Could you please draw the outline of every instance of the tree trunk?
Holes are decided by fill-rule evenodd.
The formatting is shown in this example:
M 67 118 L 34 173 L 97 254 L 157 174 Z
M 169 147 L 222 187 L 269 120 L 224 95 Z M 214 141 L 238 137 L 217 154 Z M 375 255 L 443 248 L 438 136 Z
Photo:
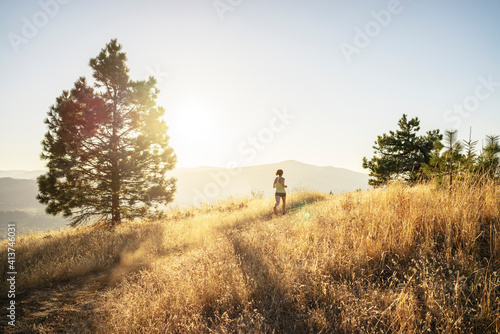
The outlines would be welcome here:
M 118 143 L 119 139 L 117 133 L 118 122 L 116 102 L 116 93 L 115 96 L 115 102 L 113 114 L 113 125 L 112 134 L 110 142 L 111 146 L 111 190 L 112 196 L 111 201 L 112 201 L 111 205 L 112 217 L 111 225 L 115 226 L 121 223 L 120 204 L 120 190 L 121 186 L 120 173 L 118 161 L 119 154 L 118 149 Z
M 113 180 L 112 185 L 112 221 L 111 223 L 113 226 L 117 225 L 121 223 L 120 206 L 119 201 L 120 203 L 120 198 L 119 194 L 120 190 L 119 180 Z M 115 177 L 112 178 L 115 179 Z

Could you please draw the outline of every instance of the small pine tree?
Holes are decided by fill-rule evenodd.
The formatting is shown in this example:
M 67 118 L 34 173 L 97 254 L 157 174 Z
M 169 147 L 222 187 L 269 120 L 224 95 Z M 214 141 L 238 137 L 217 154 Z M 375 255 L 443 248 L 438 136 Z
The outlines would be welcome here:
M 500 136 L 493 136 L 491 135 L 486 137 L 486 144 L 483 148 L 482 152 L 478 155 L 475 148 L 478 142 L 471 139 L 471 133 L 469 133 L 469 139 L 459 143 L 456 137 L 457 133 L 455 129 L 454 131 L 445 131 L 445 147 L 440 141 L 436 141 L 428 164 L 424 165 L 423 170 L 427 176 L 435 179 L 440 186 L 446 175 L 448 177 L 450 189 L 453 183 L 453 180 L 456 175 L 464 176 L 465 175 L 476 175 L 492 177 L 499 177 L 500 169 Z M 441 152 L 444 147 L 446 150 Z
M 486 138 L 486 143 L 480 156 L 478 160 L 479 168 L 483 173 L 485 173 L 491 177 L 497 177 L 499 172 L 500 164 L 500 159 L 498 155 L 500 154 L 500 136 L 488 135 Z
M 461 153 L 462 147 L 461 143 L 457 139 L 457 130 L 446 130 L 445 133 L 445 141 L 446 145 L 443 147 L 447 150 L 443 153 L 443 157 L 447 175 L 448 175 L 450 188 L 452 187 L 454 174 L 460 167 L 460 163 L 462 159 Z
M 472 132 L 471 128 L 469 134 L 469 138 L 467 141 L 463 139 L 463 145 L 465 153 L 464 154 L 464 168 L 467 173 L 471 174 L 476 172 L 476 158 L 477 160 L 476 146 L 478 142 L 477 140 L 473 141 L 472 140 L 471 136 Z
M 390 131 L 389 135 L 385 134 L 379 136 L 373 147 L 375 154 L 370 161 L 364 156 L 362 166 L 370 171 L 370 177 L 369 184 L 376 187 L 381 186 L 393 179 L 402 179 L 411 183 L 417 181 L 422 174 L 422 166 L 429 162 L 434 145 L 437 140 L 442 139 L 442 135 L 436 130 L 428 131 L 425 136 L 418 136 L 417 134 L 420 129 L 420 122 L 418 118 L 408 119 L 404 113 L 398 124 L 400 129 L 395 132 Z
M 432 150 L 430 155 L 429 162 L 423 165 L 422 169 L 424 173 L 428 178 L 432 178 L 436 181 L 439 186 L 442 184 L 444 177 L 445 171 L 445 167 L 444 160 L 441 155 L 441 152 L 444 147 L 440 140 L 436 140 L 434 144 L 433 150 Z

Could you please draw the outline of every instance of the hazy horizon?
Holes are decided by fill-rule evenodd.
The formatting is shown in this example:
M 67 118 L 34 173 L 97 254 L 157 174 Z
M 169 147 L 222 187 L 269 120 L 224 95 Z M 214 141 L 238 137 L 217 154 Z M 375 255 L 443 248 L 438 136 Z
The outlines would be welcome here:
M 362 174 L 368 175 L 368 171 L 364 170 L 359 172 L 346 168 L 339 166 L 325 165 L 321 165 L 309 164 L 309 163 L 292 159 L 289 160 L 270 162 L 259 164 L 255 164 L 243 165 L 235 167 L 229 169 L 245 168 L 250 167 L 256 167 L 268 165 L 274 165 L 291 162 L 296 163 L 318 167 L 330 167 L 338 169 L 343 169 L 351 171 Z M 224 169 L 229 167 L 223 166 L 197 165 L 199 166 L 186 167 L 182 166 L 178 166 L 173 169 L 190 169 L 211 168 Z M 0 169 L 0 172 L 29 172 L 44 171 L 47 169 L 43 167 L 39 169 Z

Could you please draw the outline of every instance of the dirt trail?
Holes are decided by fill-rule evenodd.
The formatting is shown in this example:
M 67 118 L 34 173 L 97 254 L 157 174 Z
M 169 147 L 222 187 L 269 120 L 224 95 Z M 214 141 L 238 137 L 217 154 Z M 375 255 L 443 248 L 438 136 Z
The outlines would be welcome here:
M 99 310 L 98 302 L 103 292 L 113 284 L 109 279 L 111 272 L 110 271 L 89 274 L 85 276 L 28 290 L 16 295 L 16 327 L 7 326 L 5 311 L 2 312 L 2 332 L 7 333 L 82 333 L 82 328 L 86 328 L 88 333 L 94 333 L 98 330 L 99 324 L 102 319 L 102 310 Z M 6 301 L 1 301 L 0 306 L 3 311 L 7 306 Z

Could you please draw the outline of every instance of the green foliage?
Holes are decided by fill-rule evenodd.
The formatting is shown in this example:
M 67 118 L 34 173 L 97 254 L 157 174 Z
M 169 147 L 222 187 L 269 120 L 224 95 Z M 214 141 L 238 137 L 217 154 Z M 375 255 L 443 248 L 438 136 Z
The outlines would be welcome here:
M 471 132 L 470 130 L 469 136 L 469 140 L 467 141 L 463 140 L 464 150 L 465 150 L 464 157 L 464 163 L 463 165 L 465 169 L 471 172 L 475 172 L 475 168 L 476 160 L 478 156 L 476 152 L 476 146 L 478 142 L 477 140 L 473 141 L 472 142 L 471 136 Z
M 369 161 L 365 156 L 363 159 L 363 168 L 369 169 L 371 178 L 369 184 L 376 187 L 381 186 L 394 179 L 402 179 L 409 182 L 415 182 L 422 174 L 422 166 L 430 161 L 432 151 L 436 141 L 442 139 L 442 135 L 436 130 L 428 131 L 425 136 L 418 136 L 417 134 L 420 129 L 420 122 L 417 117 L 410 120 L 409 121 L 404 113 L 398 124 L 400 129 L 395 132 L 390 131 L 389 135 L 385 134 L 379 136 L 373 147 L 375 155 Z
M 446 147 L 438 141 L 433 149 L 429 163 L 423 166 L 424 173 L 430 178 L 434 178 L 440 186 L 443 184 L 445 177 L 450 188 L 453 184 L 454 178 L 463 178 L 476 175 L 492 178 L 498 177 L 500 162 L 498 155 L 500 152 L 499 136 L 486 136 L 486 143 L 481 153 L 477 154 L 476 150 L 477 140 L 473 142 L 469 134 L 469 140 L 461 142 L 457 140 L 457 130 L 450 130 L 445 132 L 446 140 L 445 138 Z M 445 151 L 441 152 L 444 147 Z
M 446 130 L 445 135 L 444 146 L 439 140 L 435 143 L 433 151 L 431 153 L 431 157 L 428 163 L 423 166 L 423 170 L 426 175 L 435 178 L 439 185 L 442 183 L 444 176 L 448 176 L 450 188 L 452 184 L 454 175 L 463 163 L 465 159 L 461 152 L 463 148 L 462 143 L 457 140 L 457 130 Z M 446 150 L 441 154 L 443 148 Z
M 433 150 L 431 151 L 430 158 L 428 163 L 423 165 L 422 168 L 423 172 L 426 176 L 430 178 L 434 178 L 439 185 L 441 185 L 443 181 L 444 173 L 443 174 L 444 167 L 443 160 L 440 153 L 444 146 L 439 139 L 434 144 Z
M 500 159 L 498 155 L 500 154 L 500 136 L 488 135 L 486 138 L 486 145 L 483 147 L 483 151 L 478 160 L 478 169 L 485 173 L 491 177 L 498 177 L 500 165 Z
M 157 94 L 156 81 L 152 76 L 146 81 L 134 81 L 129 78 L 125 55 L 116 40 L 111 40 L 96 58 L 90 60 L 89 65 L 93 69 L 94 85 L 90 87 L 84 77 L 79 78 L 71 91 L 63 91 L 49 111 L 46 122 L 48 130 L 42 143 L 43 147 L 41 158 L 47 161 L 48 173 L 38 178 L 39 193 L 37 197 L 40 202 L 47 205 L 46 212 L 54 215 L 61 213 L 66 217 L 71 217 L 72 226 L 91 221 L 108 222 L 112 225 L 120 224 L 122 218 L 129 220 L 149 214 L 157 205 L 172 202 L 175 189 L 175 179 L 165 179 L 165 173 L 175 167 L 176 156 L 168 143 L 167 127 L 162 118 L 165 110 L 156 104 Z

